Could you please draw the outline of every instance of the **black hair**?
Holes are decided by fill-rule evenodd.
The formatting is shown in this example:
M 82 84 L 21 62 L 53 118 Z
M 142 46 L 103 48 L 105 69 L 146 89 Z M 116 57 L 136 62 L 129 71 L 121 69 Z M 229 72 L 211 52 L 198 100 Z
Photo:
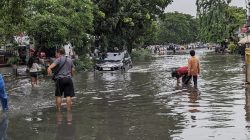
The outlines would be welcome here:
M 60 48 L 56 50 L 56 52 L 62 55 L 65 55 L 65 49 L 64 48 Z
M 28 63 L 27 65 L 30 69 L 35 61 L 35 58 L 34 57 L 30 57 L 30 60 L 29 58 Z
M 175 69 L 174 72 L 173 70 L 171 76 L 172 74 L 172 78 L 173 77 L 179 78 L 180 77 Z
M 176 77 L 177 73 L 176 71 L 172 71 L 171 75 L 173 76 L 171 77 Z
M 195 51 L 193 50 L 191 50 L 190 53 L 191 56 L 195 56 Z

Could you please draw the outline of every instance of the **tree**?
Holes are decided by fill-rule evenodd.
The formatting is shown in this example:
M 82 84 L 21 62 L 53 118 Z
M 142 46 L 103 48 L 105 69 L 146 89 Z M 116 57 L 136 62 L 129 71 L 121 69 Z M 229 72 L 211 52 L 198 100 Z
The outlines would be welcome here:
M 197 13 L 199 20 L 199 25 L 200 29 L 199 36 L 200 40 L 206 42 L 219 42 L 227 38 L 231 37 L 239 26 L 243 24 L 243 20 L 245 16 L 245 12 L 242 8 L 232 7 L 229 6 L 231 0 L 208 0 L 206 1 L 202 0 L 198 0 L 196 1 L 197 9 Z
M 229 37 L 232 38 L 237 38 L 237 35 L 235 33 L 239 28 L 240 27 L 244 24 L 246 23 L 246 10 L 245 10 L 242 8 L 241 7 L 229 6 L 226 10 L 227 23 L 231 23 L 227 25 Z
M 114 47 L 118 47 L 122 49 L 126 46 L 130 53 L 133 48 L 144 43 L 144 36 L 148 33 L 148 29 L 152 27 L 152 23 L 153 24 L 157 17 L 163 13 L 166 6 L 172 2 L 172 0 L 128 0 L 124 1 L 118 0 L 109 1 L 105 0 L 94 0 L 94 2 L 97 6 L 94 13 L 95 17 L 94 25 L 95 31 L 95 35 L 98 39 L 96 43 L 98 47 L 100 45 L 104 49 L 112 50 Z
M 24 30 L 25 24 L 26 23 L 25 14 L 25 9 L 27 6 L 27 1 L 25 0 L 4 0 L 0 1 L 0 8 L 1 6 L 0 13 L 0 39 L 2 43 L 2 44 L 6 44 L 8 42 L 13 42 L 13 37 L 16 33 L 25 31 Z
M 190 15 L 186 14 L 178 13 L 179 12 L 175 12 L 173 13 L 166 13 L 159 21 L 159 29 L 160 29 L 158 33 L 158 42 L 159 44 L 163 44 L 168 42 L 171 43 L 175 43 L 180 44 L 184 42 L 188 43 L 195 42 L 197 38 L 198 24 L 196 19 Z
M 67 42 L 71 42 L 76 48 L 78 53 L 83 53 L 84 48 L 88 40 L 89 35 L 93 30 L 93 3 L 89 0 L 84 0 L 80 1 L 74 0 L 55 0 L 51 1 L 37 0 L 31 0 L 29 10 L 30 17 L 28 19 L 28 26 L 27 30 L 29 34 L 35 39 L 37 47 L 40 48 L 54 48 L 62 45 Z

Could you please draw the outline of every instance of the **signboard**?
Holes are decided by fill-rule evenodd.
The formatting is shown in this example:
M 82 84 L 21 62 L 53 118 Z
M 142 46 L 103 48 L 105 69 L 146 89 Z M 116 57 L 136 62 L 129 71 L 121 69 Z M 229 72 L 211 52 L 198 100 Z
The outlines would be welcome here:
M 15 36 L 14 37 L 15 41 L 19 44 L 17 45 L 26 45 L 30 44 L 30 40 L 29 36 L 25 35 L 25 33 L 20 33 Z

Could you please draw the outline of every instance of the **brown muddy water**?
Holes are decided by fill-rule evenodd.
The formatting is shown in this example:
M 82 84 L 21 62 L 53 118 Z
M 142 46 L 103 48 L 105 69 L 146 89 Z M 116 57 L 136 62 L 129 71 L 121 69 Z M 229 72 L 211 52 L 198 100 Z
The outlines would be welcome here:
M 7 87 L 10 98 L 10 112 L 7 114 L 0 113 L 0 139 L 19 140 L 124 140 L 231 140 L 245 140 L 250 139 L 250 98 L 247 93 L 248 89 L 245 85 L 245 77 L 243 68 L 243 62 L 240 56 L 230 55 L 221 55 L 201 50 L 196 53 L 200 56 L 202 72 L 198 80 L 198 89 L 192 88 L 192 86 L 184 86 L 177 84 L 175 79 L 171 78 L 171 69 L 180 66 L 186 65 L 187 61 L 188 55 L 179 55 L 160 57 L 150 62 L 137 62 L 132 69 L 125 73 L 95 73 L 91 72 L 78 74 L 74 79 L 76 92 L 76 96 L 73 100 L 73 109 L 71 113 L 65 111 L 65 104 L 62 112 L 56 112 L 54 105 L 54 83 L 48 79 L 41 79 L 41 87 L 32 89 L 30 84 L 29 79 L 21 79 L 13 82 L 7 81 Z

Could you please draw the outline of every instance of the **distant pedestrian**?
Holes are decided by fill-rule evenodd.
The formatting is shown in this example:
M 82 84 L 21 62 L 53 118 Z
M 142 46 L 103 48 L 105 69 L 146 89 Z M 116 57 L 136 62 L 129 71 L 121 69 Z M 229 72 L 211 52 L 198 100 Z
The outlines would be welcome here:
M 176 46 L 173 46 L 173 54 L 176 54 Z
M 2 107 L 2 111 L 8 111 L 8 96 L 5 89 L 5 83 L 2 75 L 0 73 L 0 96 Z
M 180 67 L 172 72 L 172 77 L 176 77 L 177 79 L 177 83 L 181 82 L 180 81 L 180 78 L 182 78 L 182 81 L 184 84 L 187 79 L 188 75 L 188 67 L 186 66 L 182 66 L 184 67 Z
M 224 54 L 226 49 L 228 48 L 227 45 L 227 39 L 226 39 L 222 41 L 221 44 L 221 53 Z
M 99 56 L 99 49 L 97 48 L 95 48 L 94 52 L 94 56 L 97 57 Z
M 56 50 L 56 58 L 57 58 L 48 68 L 48 75 L 52 76 L 52 69 L 56 68 L 53 76 L 55 81 L 56 89 L 55 93 L 56 101 L 56 106 L 58 111 L 62 110 L 61 109 L 62 98 L 63 94 L 65 99 L 66 97 L 67 111 L 69 111 L 71 110 L 71 97 L 73 97 L 75 96 L 73 83 L 72 79 L 74 68 L 74 67 L 73 63 L 71 59 L 65 56 L 65 51 L 63 48 Z
M 28 62 L 28 66 L 30 75 L 31 77 L 31 81 L 32 87 L 34 87 L 38 86 L 38 73 L 41 69 L 41 68 L 38 63 L 38 59 L 34 58 L 36 57 L 31 57 Z
M 198 76 L 200 73 L 200 63 L 199 58 L 195 56 L 195 51 L 193 50 L 190 51 L 191 58 L 188 59 L 188 77 L 185 83 L 185 84 L 189 84 L 187 83 L 189 82 L 191 78 L 193 78 L 194 86 L 197 87 L 197 80 Z
M 114 47 L 114 52 L 119 52 L 119 48 L 118 47 Z

